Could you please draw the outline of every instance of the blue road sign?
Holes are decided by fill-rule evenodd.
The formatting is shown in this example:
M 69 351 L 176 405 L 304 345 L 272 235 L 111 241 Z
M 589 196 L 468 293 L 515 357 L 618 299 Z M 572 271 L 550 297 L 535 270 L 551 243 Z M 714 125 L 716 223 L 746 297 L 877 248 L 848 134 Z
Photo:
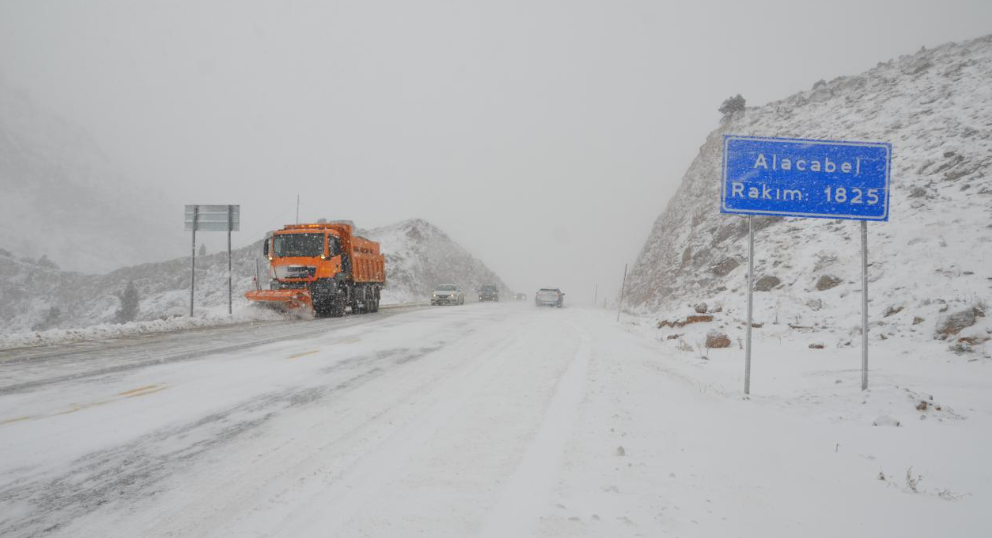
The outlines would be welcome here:
M 721 213 L 884 221 L 888 220 L 891 144 L 883 143 L 771 138 L 725 135 Z

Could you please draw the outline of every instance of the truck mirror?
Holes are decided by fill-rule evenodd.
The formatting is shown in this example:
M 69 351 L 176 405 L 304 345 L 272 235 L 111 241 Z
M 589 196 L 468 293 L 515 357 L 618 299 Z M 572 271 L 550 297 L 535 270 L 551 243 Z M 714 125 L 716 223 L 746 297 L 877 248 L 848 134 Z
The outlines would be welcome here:
M 269 250 L 269 241 L 270 240 L 266 239 L 263 244 L 263 256 L 268 256 Z

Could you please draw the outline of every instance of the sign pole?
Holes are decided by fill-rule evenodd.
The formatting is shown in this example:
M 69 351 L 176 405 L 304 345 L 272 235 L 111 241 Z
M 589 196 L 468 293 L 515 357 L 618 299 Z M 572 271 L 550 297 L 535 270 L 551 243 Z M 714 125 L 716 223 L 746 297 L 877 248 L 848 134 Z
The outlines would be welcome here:
M 233 297 L 232 274 L 232 237 L 231 237 L 233 225 L 233 206 L 228 204 L 228 228 L 227 232 L 228 254 L 228 266 L 229 300 L 229 315 L 232 315 L 233 311 Z
M 620 320 L 620 316 L 625 286 L 625 281 L 627 272 L 628 264 L 625 264 L 624 274 L 622 284 L 618 305 L 617 322 L 621 321 Z
M 868 386 L 868 278 L 867 274 L 868 264 L 867 229 L 867 221 L 860 220 L 861 240 L 862 268 L 862 386 L 862 390 L 866 390 Z
M 195 272 L 195 263 L 196 247 L 195 238 L 197 223 L 198 211 L 199 205 L 193 205 L 192 226 L 192 245 L 191 268 L 191 278 L 190 301 L 190 317 L 193 317 L 194 313 Z
M 745 380 L 744 391 L 745 395 L 749 395 L 750 389 L 750 380 L 751 360 L 752 338 L 753 295 L 754 267 L 754 239 L 753 216 L 748 215 L 748 261 L 749 265 L 748 272 L 747 313 L 746 342 L 745 367 Z

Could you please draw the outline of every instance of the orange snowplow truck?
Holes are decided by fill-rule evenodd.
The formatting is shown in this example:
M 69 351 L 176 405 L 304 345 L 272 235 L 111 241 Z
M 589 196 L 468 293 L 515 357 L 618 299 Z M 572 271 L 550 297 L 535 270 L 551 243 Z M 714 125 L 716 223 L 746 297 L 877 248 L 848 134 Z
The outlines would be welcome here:
M 385 260 L 378 243 L 355 235 L 352 226 L 346 223 L 320 223 L 311 224 L 286 225 L 283 229 L 272 232 L 265 240 L 262 253 L 270 263 L 270 281 L 268 290 L 261 289 L 261 282 L 256 282 L 256 289 L 245 293 L 246 299 L 284 308 L 308 310 L 317 317 L 342 317 L 349 306 L 356 315 L 378 311 L 381 290 L 385 283 Z

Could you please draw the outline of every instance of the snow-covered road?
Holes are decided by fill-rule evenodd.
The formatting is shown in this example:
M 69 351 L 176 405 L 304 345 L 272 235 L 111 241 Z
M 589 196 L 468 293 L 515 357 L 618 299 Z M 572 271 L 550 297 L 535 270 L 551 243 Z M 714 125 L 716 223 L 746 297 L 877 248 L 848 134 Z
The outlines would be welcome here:
M 711 390 L 682 359 L 612 319 L 614 314 L 589 308 L 542 309 L 520 303 L 409 310 L 385 315 L 225 329 L 101 346 L 92 345 L 0 363 L 0 463 L 0 536 L 445 536 L 988 536 L 992 523 L 988 510 L 990 465 L 961 472 L 975 478 L 950 499 L 879 481 L 880 458 L 899 439 L 925 462 L 940 440 L 915 439 L 913 430 L 822 420 L 773 401 L 745 401 L 731 391 Z M 988 436 L 972 437 L 971 431 L 990 426 L 988 412 L 980 411 L 968 427 L 943 431 L 947 443 L 978 441 L 975 447 L 956 446 L 946 457 L 988 453 Z M 294 339 L 271 341 L 288 330 Z

